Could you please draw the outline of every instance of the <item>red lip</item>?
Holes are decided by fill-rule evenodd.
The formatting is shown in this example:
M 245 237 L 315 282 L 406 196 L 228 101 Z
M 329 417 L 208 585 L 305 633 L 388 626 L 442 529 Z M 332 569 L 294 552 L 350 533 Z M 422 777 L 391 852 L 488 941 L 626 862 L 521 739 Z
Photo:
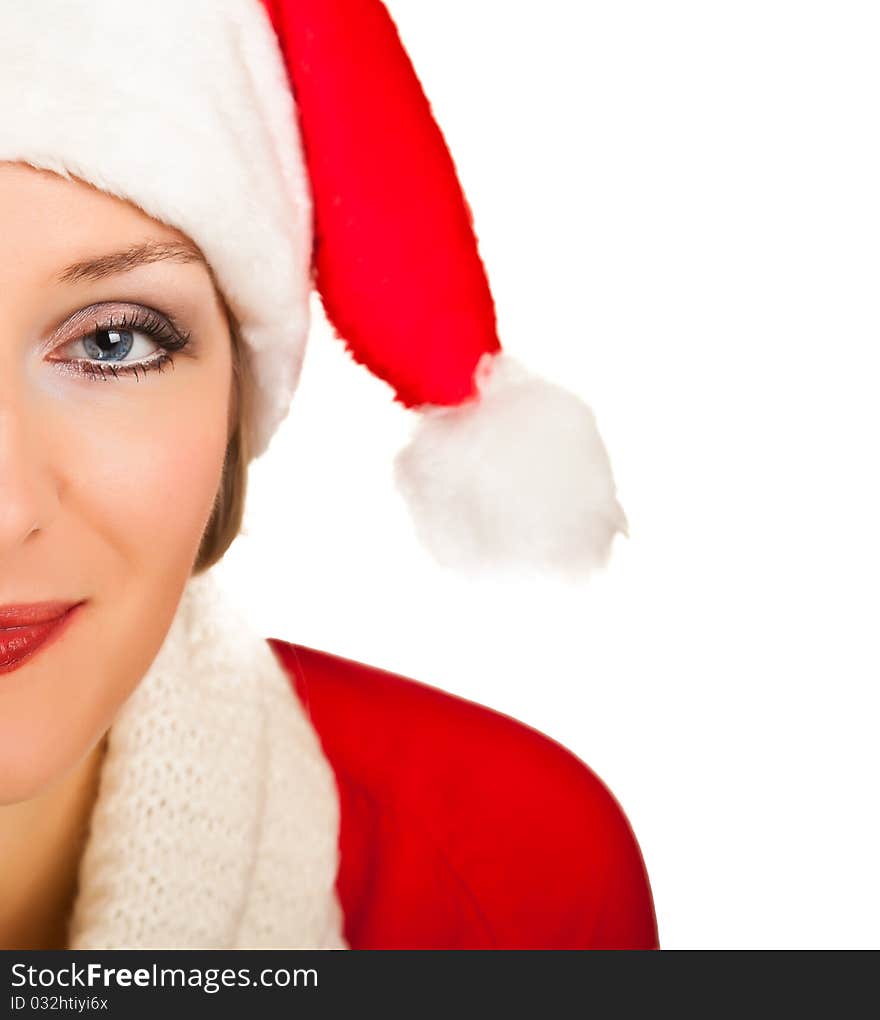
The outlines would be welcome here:
M 53 602 L 21 606 L 0 607 L 0 674 L 15 670 L 61 636 L 84 602 L 74 603 Z
M 10 628 L 29 626 L 55 620 L 77 604 L 76 602 L 55 600 L 46 602 L 28 604 L 0 606 L 0 630 Z

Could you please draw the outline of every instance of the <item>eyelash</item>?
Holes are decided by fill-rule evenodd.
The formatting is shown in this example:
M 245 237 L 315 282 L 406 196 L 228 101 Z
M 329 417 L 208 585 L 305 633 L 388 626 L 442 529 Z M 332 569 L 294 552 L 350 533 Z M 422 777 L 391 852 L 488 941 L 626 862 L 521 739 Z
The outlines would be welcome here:
M 144 308 L 134 311 L 131 315 L 123 314 L 121 318 L 112 316 L 105 322 L 96 322 L 94 329 L 67 342 L 63 346 L 81 341 L 106 331 L 138 331 L 150 336 L 163 349 L 151 358 L 131 363 L 103 362 L 79 358 L 71 359 L 50 359 L 64 366 L 64 371 L 106 381 L 117 379 L 121 375 L 133 375 L 137 378 L 138 371 L 147 372 L 153 369 L 162 370 L 164 365 L 173 365 L 175 353 L 184 349 L 190 343 L 191 333 L 180 333 L 171 327 L 164 318 L 152 310 Z

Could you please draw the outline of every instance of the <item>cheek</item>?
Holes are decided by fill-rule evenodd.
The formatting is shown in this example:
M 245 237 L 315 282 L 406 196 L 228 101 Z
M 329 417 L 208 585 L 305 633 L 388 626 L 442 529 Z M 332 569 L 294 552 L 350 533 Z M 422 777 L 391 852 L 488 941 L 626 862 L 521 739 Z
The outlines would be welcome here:
M 69 489 L 75 496 L 81 519 L 88 522 L 94 536 L 115 553 L 117 564 L 129 575 L 142 570 L 145 576 L 181 567 L 188 568 L 210 513 L 220 479 L 226 444 L 226 406 L 212 389 L 203 393 L 196 390 L 183 399 L 164 393 L 122 413 L 114 413 L 112 407 L 94 406 L 88 418 L 88 427 L 80 430 L 78 448 L 72 459 L 77 465 L 77 478 L 69 477 Z
M 177 378 L 106 384 L 106 389 L 84 402 L 69 401 L 45 420 L 44 439 L 52 439 L 61 511 L 45 534 L 46 554 L 57 540 L 56 564 L 66 564 L 68 577 L 42 567 L 60 591 L 85 594 L 90 600 L 67 635 L 24 667 L 0 678 L 0 693 L 0 804 L 26 799 L 73 765 L 100 737 L 153 661 L 169 628 L 213 506 L 226 448 L 228 377 L 221 373 L 189 372 Z
M 217 493 L 227 441 L 231 369 L 229 350 L 216 338 L 194 359 L 178 354 L 171 366 L 139 376 L 104 382 L 42 372 L 40 379 L 43 409 L 38 417 L 44 424 L 41 445 L 50 455 L 64 518 L 92 550 L 90 571 L 119 575 L 112 584 L 129 587 L 139 577 L 147 588 L 154 577 L 179 578 L 189 572 Z

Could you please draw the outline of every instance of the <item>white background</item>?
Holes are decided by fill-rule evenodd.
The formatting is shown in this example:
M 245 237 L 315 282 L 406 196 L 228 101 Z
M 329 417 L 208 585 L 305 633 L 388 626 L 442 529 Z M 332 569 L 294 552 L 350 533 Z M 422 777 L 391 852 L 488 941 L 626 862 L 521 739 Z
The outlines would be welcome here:
M 392 403 L 389 388 L 352 362 L 317 314 L 291 416 L 253 469 L 246 529 L 217 570 L 263 632 L 392 669 L 500 709 L 555 737 L 594 768 L 620 799 L 639 839 L 651 878 L 663 947 L 877 947 L 878 885 L 878 520 L 880 188 L 878 9 L 872 2 L 704 2 L 392 0 L 390 6 L 459 167 L 496 297 L 502 343 L 535 370 L 574 389 L 593 406 L 614 467 L 632 538 L 617 537 L 608 570 L 585 585 L 490 583 L 451 577 L 418 548 L 389 472 L 393 455 L 407 436 L 410 414 Z

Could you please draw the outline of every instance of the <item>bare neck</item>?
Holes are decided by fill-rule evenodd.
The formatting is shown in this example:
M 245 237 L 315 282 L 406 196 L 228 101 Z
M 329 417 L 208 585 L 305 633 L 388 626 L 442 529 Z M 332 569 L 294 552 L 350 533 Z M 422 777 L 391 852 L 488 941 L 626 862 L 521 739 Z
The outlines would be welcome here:
M 106 734 L 85 757 L 60 780 L 36 797 L 21 803 L 0 807 L 0 950 L 67 949 L 68 924 L 77 889 L 77 872 L 87 836 L 90 817 L 97 795 L 101 766 L 106 748 Z

